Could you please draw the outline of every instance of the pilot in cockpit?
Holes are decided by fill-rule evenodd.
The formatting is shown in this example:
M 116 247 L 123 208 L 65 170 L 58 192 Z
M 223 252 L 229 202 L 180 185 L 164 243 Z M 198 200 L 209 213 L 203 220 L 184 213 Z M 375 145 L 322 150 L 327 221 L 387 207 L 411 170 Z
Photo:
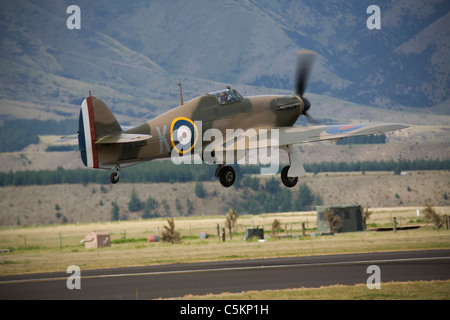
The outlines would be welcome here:
M 223 104 L 228 102 L 228 96 L 227 92 L 224 91 L 224 92 L 219 95 L 218 99 L 220 104 Z

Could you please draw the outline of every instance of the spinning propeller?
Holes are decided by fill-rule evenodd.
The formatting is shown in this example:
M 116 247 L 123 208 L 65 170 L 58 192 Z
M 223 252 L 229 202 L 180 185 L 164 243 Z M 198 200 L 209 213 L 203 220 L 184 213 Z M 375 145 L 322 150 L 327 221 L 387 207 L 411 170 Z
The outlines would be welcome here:
M 295 94 L 300 97 L 304 104 L 304 108 L 302 114 L 306 116 L 309 120 L 314 123 L 318 123 L 318 121 L 314 119 L 308 114 L 308 110 L 310 109 L 311 105 L 310 101 L 303 96 L 307 85 L 316 54 L 312 51 L 308 50 L 301 50 L 298 54 L 297 66 L 296 71 L 296 90 Z

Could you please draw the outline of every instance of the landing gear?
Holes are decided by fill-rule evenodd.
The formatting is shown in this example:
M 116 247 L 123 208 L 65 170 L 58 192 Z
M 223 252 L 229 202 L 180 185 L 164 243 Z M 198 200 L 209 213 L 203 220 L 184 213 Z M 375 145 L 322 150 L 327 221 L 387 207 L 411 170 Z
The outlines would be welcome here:
M 222 185 L 223 186 L 228 188 L 228 187 L 232 186 L 235 181 L 236 177 L 236 173 L 234 169 L 230 166 L 225 166 L 221 163 L 216 170 L 216 176 L 219 177 L 219 180 Z
M 298 177 L 288 177 L 288 172 L 290 168 L 290 166 L 287 166 L 283 168 L 281 174 L 281 180 L 283 184 L 287 187 L 291 188 L 295 186 L 296 185 L 298 181 Z
M 298 155 L 295 151 L 292 145 L 287 145 L 280 148 L 284 149 L 288 153 L 290 165 L 283 168 L 281 175 L 281 180 L 283 184 L 287 187 L 292 188 L 297 184 L 299 176 L 303 176 L 305 174 L 305 170 L 302 164 Z M 292 177 L 287 176 L 289 171 Z
M 216 163 L 215 152 L 216 151 L 211 151 L 211 153 L 207 153 L 203 152 L 201 153 L 201 157 L 202 161 L 203 161 L 207 164 L 212 164 Z
M 112 184 L 115 184 L 119 182 L 119 175 L 120 169 L 120 165 L 116 165 L 115 170 L 116 168 L 116 172 L 112 173 L 110 176 L 110 180 Z

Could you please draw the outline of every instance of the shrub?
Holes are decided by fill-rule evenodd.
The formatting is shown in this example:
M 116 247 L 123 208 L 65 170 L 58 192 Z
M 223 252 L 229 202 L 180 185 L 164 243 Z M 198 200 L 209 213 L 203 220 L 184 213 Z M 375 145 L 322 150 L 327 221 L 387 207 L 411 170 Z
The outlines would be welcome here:
M 272 235 L 274 236 L 279 232 L 281 228 L 281 224 L 280 220 L 276 219 L 275 218 L 272 224 Z
M 324 217 L 327 222 L 328 222 L 330 227 L 330 231 L 334 233 L 337 232 L 341 229 L 343 225 L 343 221 L 342 220 L 338 215 L 333 212 L 333 210 L 327 209 L 324 213 Z
M 174 219 L 172 218 L 168 218 L 170 219 L 167 219 L 168 226 L 164 226 L 164 229 L 162 233 L 162 241 L 166 242 L 175 243 L 180 241 L 180 233 L 176 231 L 175 230 L 175 226 Z
M 365 230 L 367 226 L 367 221 L 369 220 L 370 216 L 373 212 L 369 211 L 369 209 L 367 206 L 365 210 L 362 206 L 360 206 L 360 210 L 362 214 L 363 223 L 364 227 Z
M 426 220 L 432 221 L 437 230 L 438 230 L 442 227 L 444 222 L 441 216 L 442 215 L 437 214 L 435 210 L 430 205 L 426 204 L 422 212 L 423 212 L 424 215 Z
M 230 209 L 227 214 L 225 224 L 225 226 L 229 229 L 230 239 L 232 239 L 232 230 L 238 218 L 238 216 L 235 210 L 236 209 L 231 208 Z

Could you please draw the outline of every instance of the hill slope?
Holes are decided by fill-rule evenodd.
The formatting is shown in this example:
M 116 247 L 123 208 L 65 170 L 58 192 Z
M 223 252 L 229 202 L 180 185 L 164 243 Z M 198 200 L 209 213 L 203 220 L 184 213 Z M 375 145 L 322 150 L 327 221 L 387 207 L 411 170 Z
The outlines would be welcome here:
M 244 94 L 249 91 L 253 94 L 269 91 L 263 87 L 292 91 L 296 52 L 302 48 L 313 49 L 318 55 L 308 91 L 317 94 L 332 96 L 360 103 L 392 108 L 411 106 L 422 112 L 424 107 L 438 106 L 434 111 L 448 114 L 449 93 L 450 5 L 444 0 L 380 1 L 382 29 L 370 30 L 366 27 L 367 5 L 359 2 L 336 1 L 321 3 L 314 1 L 275 2 L 271 1 L 147 1 L 140 0 L 125 3 L 120 1 L 77 1 L 81 11 L 81 30 L 66 29 L 67 4 L 55 0 L 39 1 L 9 1 L 0 2 L 0 95 L 1 117 L 29 117 L 10 108 L 13 102 L 28 110 L 41 106 L 50 115 L 61 117 L 76 117 L 80 103 L 90 89 L 98 96 L 106 98 L 114 111 L 129 116 L 128 120 L 156 115 L 179 103 L 177 85 L 181 77 L 188 98 L 220 88 L 227 84 L 237 84 Z
M 196 182 L 178 183 L 173 184 L 167 183 L 135 184 L 123 183 L 105 186 L 90 184 L 85 186 L 77 185 L 63 185 L 8 187 L 0 187 L 0 197 L 7 200 L 0 202 L 0 226 L 18 225 L 19 220 L 21 225 L 63 223 L 64 216 L 68 223 L 85 223 L 111 220 L 112 201 L 116 201 L 120 209 L 120 216 L 130 220 L 141 218 L 142 212 L 129 212 L 128 205 L 133 188 L 142 202 L 150 196 L 159 203 L 156 210 L 162 216 L 178 216 L 187 214 L 190 200 L 192 208 L 192 215 L 223 215 L 232 207 L 236 207 L 241 203 L 257 197 L 264 190 L 254 191 L 246 187 L 228 189 L 221 187 L 217 180 L 213 182 L 203 182 L 206 193 L 205 198 L 198 198 L 192 191 L 195 187 Z M 426 203 L 430 203 L 434 206 L 449 206 L 450 200 L 443 197 L 444 193 L 449 194 L 449 172 L 428 172 L 413 172 L 408 175 L 402 176 L 384 172 L 376 173 L 321 173 L 317 175 L 310 174 L 300 179 L 301 183 L 306 183 L 314 194 L 320 194 L 324 205 L 330 205 L 358 203 L 363 206 L 376 207 L 413 206 L 420 208 Z M 290 190 L 292 199 L 296 199 L 300 184 Z M 267 177 L 260 177 L 262 186 Z M 240 211 L 240 215 L 248 213 Z

